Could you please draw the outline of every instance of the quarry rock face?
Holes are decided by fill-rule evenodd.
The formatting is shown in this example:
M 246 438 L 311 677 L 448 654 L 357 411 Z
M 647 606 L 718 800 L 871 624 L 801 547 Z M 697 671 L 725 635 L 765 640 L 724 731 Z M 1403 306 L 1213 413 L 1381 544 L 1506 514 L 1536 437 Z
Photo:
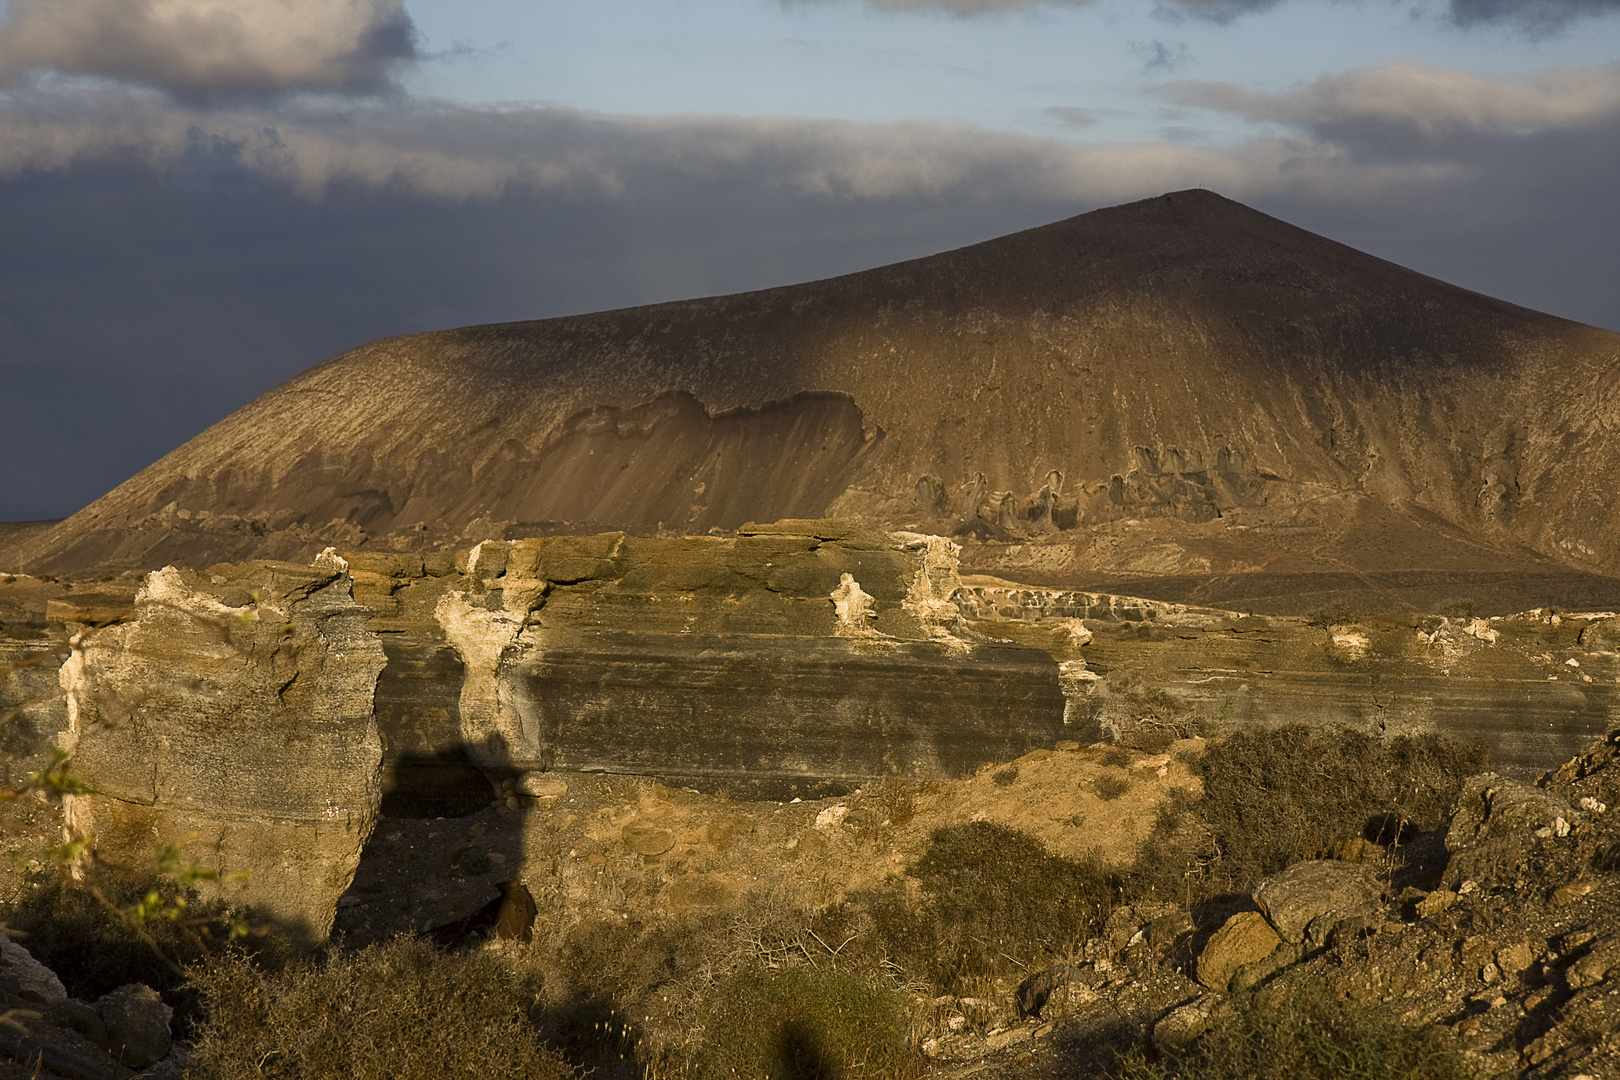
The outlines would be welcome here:
M 747 294 L 386 339 L 331 359 L 258 399 L 56 527 L 19 534 L 0 553 L 0 569 L 71 575 L 266 557 L 306 560 L 321 549 L 429 552 L 543 534 L 700 534 L 778 518 L 859 515 L 872 527 L 947 535 L 964 544 L 964 566 L 1012 580 L 1272 614 L 1473 609 L 1489 616 L 1549 605 L 1576 611 L 1620 610 L 1619 424 L 1620 337 L 1438 283 L 1199 189 L 1106 209 L 952 252 L 837 278 Z
M 225 874 L 249 874 L 241 884 L 221 886 L 229 898 L 257 909 L 314 941 L 325 937 L 337 898 L 348 886 L 379 807 L 382 747 L 373 715 L 375 682 L 387 659 L 350 592 L 350 580 L 342 560 L 325 554 L 312 566 L 265 562 L 217 568 L 206 574 L 167 568 L 147 576 L 128 622 L 77 635 L 60 676 L 70 720 L 63 744 L 72 754 L 72 772 L 92 790 L 66 799 L 66 818 L 81 832 L 93 836 L 102 859 L 147 872 L 160 846 L 181 843 L 183 857 Z

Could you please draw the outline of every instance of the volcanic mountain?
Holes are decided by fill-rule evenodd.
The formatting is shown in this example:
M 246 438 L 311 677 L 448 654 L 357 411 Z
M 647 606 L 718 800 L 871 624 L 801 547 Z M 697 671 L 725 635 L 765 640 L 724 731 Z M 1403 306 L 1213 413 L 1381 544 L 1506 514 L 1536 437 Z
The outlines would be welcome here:
M 100 574 L 264 556 L 306 559 L 322 546 L 409 551 L 492 537 L 607 530 L 701 532 L 790 517 L 859 516 L 874 525 L 954 534 L 965 542 L 965 568 L 1044 585 L 1096 586 L 1273 611 L 1336 603 L 1408 606 L 1620 605 L 1620 335 L 1466 292 L 1315 235 L 1201 189 L 1102 210 L 943 254 L 809 284 L 548 320 L 480 326 L 385 339 L 329 359 L 252 402 L 57 526 L 12 545 L 0 563 L 40 574 Z

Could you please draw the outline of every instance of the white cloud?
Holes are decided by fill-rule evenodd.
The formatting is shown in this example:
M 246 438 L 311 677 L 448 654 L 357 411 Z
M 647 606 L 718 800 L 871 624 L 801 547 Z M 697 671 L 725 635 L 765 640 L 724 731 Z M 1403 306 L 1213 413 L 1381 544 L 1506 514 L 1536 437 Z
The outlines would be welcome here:
M 158 88 L 186 97 L 311 91 L 372 93 L 389 87 L 391 66 L 414 55 L 414 28 L 400 0 L 13 0 L 0 28 L 0 76 L 39 71 L 97 77 Z
M 161 171 L 182 171 L 199 159 L 211 160 L 314 197 L 336 185 L 361 185 L 453 199 L 490 196 L 516 188 L 633 198 L 673 179 L 744 181 L 751 187 L 832 199 L 1117 199 L 1202 184 L 1241 198 L 1322 180 L 1371 192 L 1435 176 L 1429 163 L 1370 167 L 1347 162 L 1335 147 L 1299 139 L 1260 138 L 1233 148 L 1201 148 L 1172 142 L 1092 143 L 997 132 L 967 126 L 917 122 L 874 124 L 779 117 L 677 116 L 652 118 L 613 116 L 557 108 L 496 110 L 417 102 L 348 107 L 304 103 L 271 109 L 191 108 L 139 91 L 34 92 L 24 100 L 0 98 L 0 175 L 136 160 Z
M 1340 131 L 1352 127 L 1397 129 L 1432 140 L 1454 135 L 1515 136 L 1573 129 L 1620 115 L 1620 65 L 1580 69 L 1554 69 L 1541 72 L 1530 83 L 1495 80 L 1461 71 L 1408 62 L 1392 62 L 1365 69 L 1323 76 L 1304 88 L 1284 93 L 1256 93 L 1228 83 L 1171 83 L 1156 92 L 1179 103 L 1224 111 L 1258 121 L 1275 121 L 1323 131 Z
M 1512 24 L 1534 36 L 1559 30 L 1578 19 L 1620 13 L 1620 0 L 1448 0 L 1444 18 L 1462 27 L 1486 24 Z M 1083 6 L 1096 0 L 865 0 L 868 7 L 878 9 L 971 16 L 1045 7 Z M 1228 23 L 1239 16 L 1276 7 L 1282 0 L 1153 0 L 1153 6 L 1163 12 L 1196 17 L 1219 23 Z M 829 0 L 781 0 L 785 3 L 825 2 Z

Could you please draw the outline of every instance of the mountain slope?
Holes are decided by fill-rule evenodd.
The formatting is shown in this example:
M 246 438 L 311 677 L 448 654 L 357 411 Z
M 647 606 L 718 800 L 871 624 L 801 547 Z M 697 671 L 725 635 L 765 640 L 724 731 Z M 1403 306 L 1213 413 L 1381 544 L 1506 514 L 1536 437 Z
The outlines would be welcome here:
M 1077 580 L 1085 575 L 1439 569 L 1615 572 L 1620 565 L 1619 336 L 1469 293 L 1308 233 L 1209 192 L 1195 189 L 1099 211 L 956 251 L 828 280 L 756 292 L 541 321 L 472 327 L 377 341 L 324 362 L 246 406 L 58 526 L 12 550 L 10 561 L 39 572 L 80 573 L 269 554 L 303 556 L 327 543 L 402 548 L 503 533 L 611 528 L 701 531 L 786 516 L 859 513 L 875 523 L 950 531 L 987 542 L 983 565 Z M 1355 539 L 1370 519 L 1395 523 L 1382 542 Z

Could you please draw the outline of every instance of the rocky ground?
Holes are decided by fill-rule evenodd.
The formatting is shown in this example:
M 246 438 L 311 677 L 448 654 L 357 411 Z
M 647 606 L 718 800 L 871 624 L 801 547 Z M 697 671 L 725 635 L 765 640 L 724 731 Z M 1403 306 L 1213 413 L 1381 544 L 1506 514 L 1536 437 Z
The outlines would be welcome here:
M 1314 989 L 1345 1005 L 1372 1007 L 1460 1052 L 1473 1076 L 1552 1078 L 1620 1076 L 1620 735 L 1618 731 L 1534 784 L 1486 773 L 1469 779 L 1444 826 L 1418 835 L 1392 828 L 1295 863 L 1251 891 L 1187 905 L 1172 898 L 1115 904 L 1099 931 L 1061 955 L 1020 955 L 1012 972 L 936 996 L 911 979 L 919 1065 L 932 1077 L 1064 1077 L 1103 1075 L 1133 1046 L 1148 1057 L 1189 1049 L 1259 995 L 1296 996 Z M 905 872 L 940 826 L 983 820 L 1027 833 L 1056 855 L 1124 868 L 1135 858 L 1162 808 L 1199 797 L 1201 740 L 1182 740 L 1159 751 L 1064 744 L 953 782 L 883 782 L 838 799 L 781 803 L 737 800 L 630 777 L 558 775 L 546 792 L 507 792 L 498 804 L 462 819 L 381 819 L 375 839 L 381 857 L 366 862 L 339 911 L 338 930 L 354 945 L 402 931 L 423 931 L 447 905 L 472 910 L 504 882 L 522 882 L 537 902 L 536 942 L 584 919 L 720 921 L 766 891 L 813 909 Z M 0 987 L 31 1033 L 0 1044 L 15 1065 L 0 1066 L 0 1076 L 133 1076 L 109 1033 L 108 1002 L 73 1002 L 8 944 Z M 178 1076 L 183 1057 L 159 1055 L 157 1067 Z
M 1104 933 L 1076 952 L 1040 1017 L 1018 1018 L 1011 986 L 1001 1001 L 938 1001 L 944 1031 L 924 1042 L 934 1077 L 1043 1077 L 1089 1075 L 1132 1043 L 1172 1052 L 1231 1017 L 1233 998 L 1248 994 L 1296 994 L 1314 987 L 1352 1005 L 1384 1006 L 1415 1031 L 1426 1029 L 1460 1051 L 1474 1076 L 1535 1078 L 1620 1077 L 1620 892 L 1613 871 L 1620 866 L 1620 738 L 1620 731 L 1532 787 L 1489 774 L 1471 779 L 1448 826 L 1396 845 L 1340 852 L 1356 859 L 1299 863 L 1262 884 L 1253 895 L 1184 912 L 1169 904 L 1115 909 Z

